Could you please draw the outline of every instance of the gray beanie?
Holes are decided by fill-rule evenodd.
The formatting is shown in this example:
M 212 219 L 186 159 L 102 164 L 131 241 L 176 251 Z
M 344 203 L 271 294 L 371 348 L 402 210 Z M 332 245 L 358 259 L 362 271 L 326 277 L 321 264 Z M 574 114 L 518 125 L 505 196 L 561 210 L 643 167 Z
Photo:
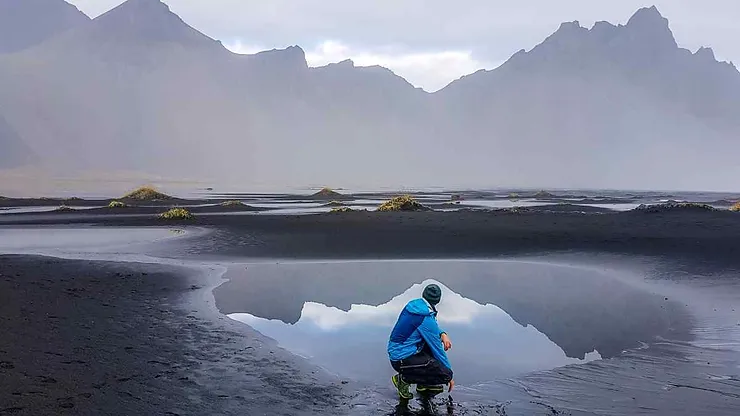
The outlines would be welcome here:
M 440 303 L 442 293 L 441 289 L 438 285 L 434 284 L 430 284 L 424 289 L 422 297 L 428 302 L 432 305 L 436 305 Z

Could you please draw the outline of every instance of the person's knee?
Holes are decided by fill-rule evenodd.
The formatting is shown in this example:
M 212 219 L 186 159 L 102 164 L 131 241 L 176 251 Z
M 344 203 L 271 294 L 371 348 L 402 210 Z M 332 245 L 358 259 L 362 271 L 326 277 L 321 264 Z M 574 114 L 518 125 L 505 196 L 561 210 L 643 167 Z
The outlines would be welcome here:
M 443 366 L 443 370 L 445 378 L 447 379 L 446 383 L 449 383 L 454 377 L 454 375 L 453 370 Z

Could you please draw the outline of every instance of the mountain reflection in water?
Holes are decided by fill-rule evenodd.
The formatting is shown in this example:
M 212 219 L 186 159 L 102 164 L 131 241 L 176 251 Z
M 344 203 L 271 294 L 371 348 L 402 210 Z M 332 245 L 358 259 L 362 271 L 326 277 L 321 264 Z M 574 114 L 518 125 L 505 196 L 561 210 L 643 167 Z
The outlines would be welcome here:
M 386 348 L 388 337 L 398 315 L 408 301 L 419 297 L 426 284 L 435 283 L 442 287 L 443 297 L 439 307 L 438 323 L 451 335 L 454 345 L 449 354 L 459 383 L 470 384 L 513 376 L 601 358 L 597 351 L 586 355 L 585 360 L 568 358 L 562 349 L 531 325 L 523 326 L 514 321 L 506 312 L 491 303 L 483 305 L 464 297 L 437 281 L 428 280 L 422 283 L 415 284 L 401 294 L 378 306 L 354 304 L 346 311 L 314 302 L 304 302 L 299 321 L 291 325 L 278 320 L 267 319 L 244 313 L 235 313 L 228 315 L 233 319 L 243 322 L 277 341 L 281 347 L 307 358 L 339 376 L 378 381 L 393 374 L 387 359 Z

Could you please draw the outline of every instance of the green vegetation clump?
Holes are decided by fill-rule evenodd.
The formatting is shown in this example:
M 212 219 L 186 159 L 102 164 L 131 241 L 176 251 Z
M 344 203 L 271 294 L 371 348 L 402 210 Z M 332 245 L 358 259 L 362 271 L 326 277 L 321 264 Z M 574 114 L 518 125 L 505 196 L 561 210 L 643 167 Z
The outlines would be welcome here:
M 221 203 L 220 206 L 224 207 L 228 207 L 232 208 L 237 207 L 241 207 L 246 206 L 242 201 L 236 200 L 229 200 L 231 201 L 226 201 Z
M 730 211 L 736 212 L 740 212 L 740 202 L 736 202 L 730 209 Z
M 108 205 L 108 208 L 114 209 L 119 208 L 124 208 L 128 207 L 128 205 L 120 201 L 114 200 L 115 201 L 111 201 Z
M 411 211 L 426 211 L 431 210 L 417 201 L 409 195 L 404 195 L 402 196 L 395 197 L 379 206 L 377 211 L 382 212 Z
M 349 207 L 335 207 L 330 210 L 330 213 L 339 213 L 354 212 L 355 210 Z
M 328 199 L 333 198 L 340 197 L 343 195 L 339 193 L 331 189 L 332 188 L 325 187 L 320 190 L 312 195 L 314 197 Z
M 159 215 L 159 219 L 168 220 L 189 220 L 194 219 L 194 215 L 187 210 L 183 208 L 173 208 Z
M 550 198 L 555 197 L 555 195 L 549 192 L 543 190 L 538 192 L 533 196 L 536 198 Z
M 508 199 L 512 200 L 516 200 L 520 199 L 520 195 L 516 193 L 511 193 L 508 195 Z
M 687 202 L 680 202 L 671 201 L 661 204 L 650 205 L 642 204 L 635 209 L 635 211 L 650 213 L 661 213 L 681 211 L 717 211 L 717 209 L 710 205 L 706 204 Z
M 149 186 L 144 186 L 133 191 L 120 198 L 125 200 L 148 201 L 169 200 L 174 199 L 173 197 L 159 192 L 154 188 Z
M 331 201 L 326 204 L 325 205 L 325 206 L 330 207 L 341 207 L 345 205 L 345 204 L 339 201 Z

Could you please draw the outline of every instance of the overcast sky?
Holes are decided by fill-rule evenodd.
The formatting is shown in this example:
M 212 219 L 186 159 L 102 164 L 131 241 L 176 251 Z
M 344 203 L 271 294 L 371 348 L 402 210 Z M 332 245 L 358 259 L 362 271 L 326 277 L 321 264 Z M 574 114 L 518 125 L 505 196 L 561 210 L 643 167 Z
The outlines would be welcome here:
M 519 49 L 530 49 L 556 30 L 561 22 L 577 20 L 587 27 L 600 20 L 623 24 L 639 8 L 655 4 L 668 20 L 680 46 L 695 50 L 700 46 L 711 46 L 719 59 L 740 63 L 740 1 L 734 0 L 544 0 L 513 1 L 508 0 L 165 0 L 167 4 L 190 25 L 223 43 L 235 52 L 252 53 L 260 50 L 299 45 L 305 50 L 310 65 L 317 66 L 350 58 L 360 66 L 378 64 L 389 68 L 415 85 L 430 91 L 439 89 L 451 81 L 481 68 L 490 69 L 500 64 Z M 124 1 L 119 0 L 67 0 L 93 18 Z

